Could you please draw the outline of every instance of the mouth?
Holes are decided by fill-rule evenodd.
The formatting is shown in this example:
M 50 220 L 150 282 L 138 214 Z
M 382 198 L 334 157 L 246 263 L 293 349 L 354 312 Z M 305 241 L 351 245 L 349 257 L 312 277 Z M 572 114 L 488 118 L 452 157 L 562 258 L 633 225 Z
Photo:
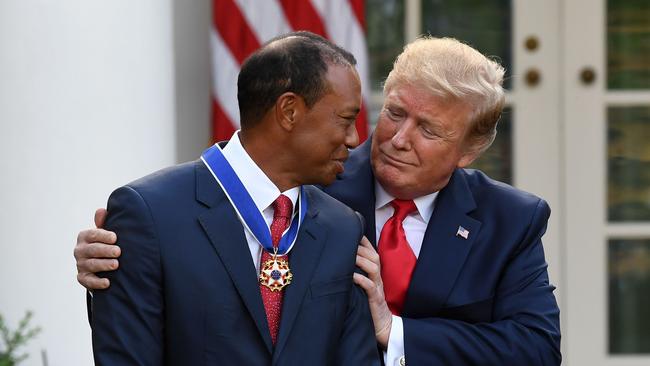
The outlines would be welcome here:
M 410 166 L 415 165 L 395 157 L 382 151 L 381 150 L 382 155 L 384 158 L 385 162 L 391 165 L 398 166 Z
M 334 159 L 333 161 L 335 165 L 336 174 L 342 174 L 344 171 L 344 163 L 347 158 L 341 158 L 339 159 Z

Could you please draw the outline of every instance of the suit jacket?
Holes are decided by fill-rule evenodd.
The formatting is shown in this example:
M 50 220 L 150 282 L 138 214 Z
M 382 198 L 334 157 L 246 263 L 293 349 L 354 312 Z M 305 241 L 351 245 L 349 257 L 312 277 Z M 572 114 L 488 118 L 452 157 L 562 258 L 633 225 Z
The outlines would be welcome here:
M 559 365 L 561 360 L 560 348 L 559 310 L 553 294 L 554 287 L 549 283 L 541 238 L 545 231 L 550 210 L 546 202 L 539 198 L 490 179 L 478 170 L 456 169 L 448 184 L 438 195 L 435 208 L 425 233 L 421 251 L 408 289 L 402 314 L 404 329 L 405 358 L 408 365 L 516 365 Z M 370 164 L 370 141 L 352 152 L 345 167 L 345 171 L 334 184 L 324 189 L 331 195 L 365 216 L 367 224 L 365 235 L 375 244 L 375 216 L 374 178 Z M 456 233 L 461 226 L 470 232 L 466 240 Z
M 352 365 L 370 365 L 379 364 L 373 328 L 365 294 L 352 282 L 357 244 L 362 234 L 360 221 L 350 209 L 313 187 L 305 186 L 310 207 L 289 257 L 294 280 L 285 290 L 280 327 L 277 343 L 273 348 L 257 279 L 257 275 L 240 221 L 224 193 L 200 160 L 160 171 L 116 190 L 109 199 L 106 228 L 116 232 L 122 252 L 119 270 L 102 275 L 112 280 L 110 289 L 93 292 L 92 326 L 95 361 L 99 365 Z

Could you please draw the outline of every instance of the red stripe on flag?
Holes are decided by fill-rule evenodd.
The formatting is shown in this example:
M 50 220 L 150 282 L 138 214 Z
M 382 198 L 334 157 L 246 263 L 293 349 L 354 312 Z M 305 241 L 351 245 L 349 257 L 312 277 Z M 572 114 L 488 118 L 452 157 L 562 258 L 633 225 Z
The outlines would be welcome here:
M 368 121 L 367 111 L 365 103 L 362 103 L 361 109 L 356 121 L 355 124 L 359 137 L 360 143 L 364 142 L 368 136 L 368 125 L 367 121 Z
M 249 55 L 260 47 L 260 43 L 243 16 L 238 6 L 231 0 L 215 0 L 213 3 L 213 17 L 214 25 L 224 42 L 240 65 Z
M 365 0 L 349 0 L 352 9 L 364 33 L 366 32 L 365 15 Z
M 280 0 L 285 15 L 292 29 L 297 30 L 306 30 L 328 38 L 324 25 L 321 18 L 314 8 L 310 1 Z
M 213 138 L 214 142 L 222 141 L 227 140 L 232 136 L 235 130 L 230 119 L 226 115 L 214 98 L 210 98 L 212 99 L 212 116 Z

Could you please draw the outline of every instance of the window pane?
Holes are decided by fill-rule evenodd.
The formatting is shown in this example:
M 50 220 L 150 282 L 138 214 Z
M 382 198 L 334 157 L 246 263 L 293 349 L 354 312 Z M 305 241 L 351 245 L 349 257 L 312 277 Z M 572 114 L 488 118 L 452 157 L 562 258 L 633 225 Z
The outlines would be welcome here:
M 609 352 L 613 354 L 640 353 L 650 353 L 650 240 L 609 240 Z
M 512 123 L 511 119 L 512 110 L 509 106 L 504 111 L 498 125 L 498 132 L 494 142 L 486 152 L 470 166 L 472 168 L 479 169 L 492 178 L 508 184 L 512 184 Z
M 511 27 L 511 0 L 422 0 L 422 32 L 439 37 L 454 37 L 471 45 L 488 56 L 495 56 L 506 69 L 506 79 L 503 85 L 510 90 L 511 85 L 510 78 L 512 74 Z
M 608 65 L 608 89 L 635 89 L 650 88 L 650 0 L 608 0 L 607 19 Z
M 608 216 L 610 221 L 650 221 L 650 106 L 640 107 L 609 107 L 608 112 Z
M 402 51 L 404 44 L 404 0 L 366 0 L 367 42 L 369 53 L 370 75 L 371 88 L 374 90 L 381 90 L 381 84 L 387 76 L 397 55 Z

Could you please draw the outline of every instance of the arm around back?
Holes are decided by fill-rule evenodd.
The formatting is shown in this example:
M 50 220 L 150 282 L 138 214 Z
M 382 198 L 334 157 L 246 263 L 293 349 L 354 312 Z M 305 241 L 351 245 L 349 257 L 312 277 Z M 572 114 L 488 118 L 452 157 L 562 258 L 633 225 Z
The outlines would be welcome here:
M 112 193 L 108 202 L 108 215 L 105 227 L 117 234 L 118 240 L 117 244 L 121 249 L 120 267 L 116 271 L 99 274 L 111 280 L 111 286 L 105 290 L 94 290 L 92 300 L 92 334 L 94 358 L 97 365 L 163 365 L 164 343 L 162 282 L 159 245 L 152 216 L 146 203 L 140 194 L 128 185 Z

